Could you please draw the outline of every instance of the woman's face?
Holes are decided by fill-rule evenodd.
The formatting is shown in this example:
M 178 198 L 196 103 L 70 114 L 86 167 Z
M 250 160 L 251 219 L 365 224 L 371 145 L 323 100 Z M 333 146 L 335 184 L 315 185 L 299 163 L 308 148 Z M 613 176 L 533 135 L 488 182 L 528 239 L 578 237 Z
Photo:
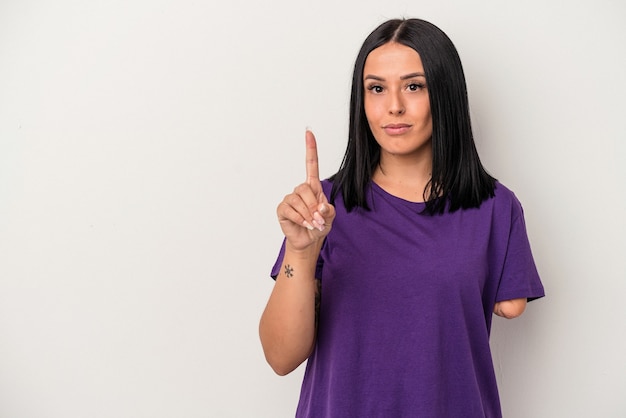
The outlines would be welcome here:
M 396 156 L 417 156 L 431 153 L 432 120 L 425 74 L 419 54 L 411 48 L 404 45 L 392 42 L 383 45 L 373 50 L 367 57 L 364 68 L 364 104 L 366 116 L 371 130 L 381 149 L 381 159 L 386 153 Z

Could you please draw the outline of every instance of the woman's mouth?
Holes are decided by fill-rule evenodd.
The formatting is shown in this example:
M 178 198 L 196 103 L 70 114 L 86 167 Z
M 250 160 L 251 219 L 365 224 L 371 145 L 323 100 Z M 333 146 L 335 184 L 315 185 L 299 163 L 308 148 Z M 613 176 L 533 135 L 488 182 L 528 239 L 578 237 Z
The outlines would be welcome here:
M 387 134 L 392 136 L 401 135 L 409 131 L 412 125 L 408 124 L 404 124 L 400 123 L 401 124 L 388 124 L 383 126 L 383 129 Z

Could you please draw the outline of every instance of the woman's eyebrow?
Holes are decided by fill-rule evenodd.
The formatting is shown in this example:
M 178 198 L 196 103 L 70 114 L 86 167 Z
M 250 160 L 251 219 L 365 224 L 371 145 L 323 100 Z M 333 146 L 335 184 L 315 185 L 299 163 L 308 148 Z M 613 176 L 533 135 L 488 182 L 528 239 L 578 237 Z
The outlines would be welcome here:
M 425 74 L 420 72 L 414 72 L 416 73 L 411 73 L 400 77 L 401 80 L 405 80 L 418 77 L 425 77 Z M 373 79 L 371 80 L 381 81 L 385 81 L 385 79 L 379 76 L 369 74 L 364 77 L 364 80 Z
M 414 72 L 416 73 L 411 73 L 403 76 L 402 75 L 401 80 L 404 80 L 419 77 L 425 77 L 425 74 L 420 72 Z

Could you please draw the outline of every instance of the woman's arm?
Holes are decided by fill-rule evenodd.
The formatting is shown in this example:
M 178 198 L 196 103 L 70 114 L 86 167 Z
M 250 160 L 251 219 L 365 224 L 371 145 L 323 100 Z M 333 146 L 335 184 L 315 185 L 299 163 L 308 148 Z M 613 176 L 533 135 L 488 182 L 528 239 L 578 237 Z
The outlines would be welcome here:
M 271 295 L 261 318 L 259 330 L 261 341 L 266 359 L 274 371 L 280 375 L 286 375 L 295 369 L 308 358 L 315 344 L 316 330 L 317 300 L 319 300 L 319 281 L 314 278 L 318 249 L 314 249 L 308 254 L 304 254 L 286 250 L 284 260 Z
M 317 151 L 315 136 L 308 130 L 306 136 L 306 166 L 307 180 L 284 198 L 277 208 L 277 216 L 285 237 L 285 250 L 282 264 L 269 300 L 260 320 L 259 333 L 266 359 L 277 374 L 284 375 L 291 372 L 307 359 L 314 347 L 316 334 L 316 306 L 319 299 L 319 282 L 315 277 L 316 266 L 324 239 L 328 234 L 335 216 L 334 206 L 330 205 L 323 191 L 319 177 Z
M 496 302 L 494 308 L 494 313 L 499 316 L 504 318 L 511 319 L 515 318 L 519 316 L 524 312 L 527 302 L 527 298 L 520 298 L 516 299 L 508 300 Z

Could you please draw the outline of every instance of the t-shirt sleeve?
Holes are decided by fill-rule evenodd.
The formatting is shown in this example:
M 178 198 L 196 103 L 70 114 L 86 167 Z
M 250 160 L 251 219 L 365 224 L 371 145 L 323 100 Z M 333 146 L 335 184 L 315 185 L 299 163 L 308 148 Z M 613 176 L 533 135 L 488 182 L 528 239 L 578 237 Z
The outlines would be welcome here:
M 526 298 L 530 301 L 545 296 L 544 289 L 537 270 L 532 253 L 528 237 L 522 208 L 519 202 L 515 199 L 512 210 L 512 219 L 509 237 L 500 282 L 496 296 L 496 302 L 506 300 L 521 298 Z
M 284 257 L 285 249 L 285 240 L 284 238 L 277 258 L 271 270 L 270 276 L 275 280 L 276 280 L 281 268 Z M 322 276 L 323 263 L 323 259 L 319 256 L 317 263 L 315 277 L 321 280 Z
M 275 280 L 276 280 L 280 270 L 284 256 L 285 246 L 285 241 L 284 238 L 277 258 L 271 270 L 270 276 Z

